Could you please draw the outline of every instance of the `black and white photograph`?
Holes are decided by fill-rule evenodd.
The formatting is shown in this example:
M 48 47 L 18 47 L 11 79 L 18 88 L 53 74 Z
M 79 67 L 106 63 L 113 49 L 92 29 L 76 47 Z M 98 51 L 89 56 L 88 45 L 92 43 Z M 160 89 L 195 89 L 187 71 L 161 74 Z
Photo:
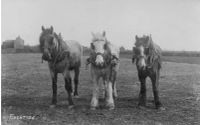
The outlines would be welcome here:
M 1 124 L 4 125 L 200 125 L 200 0 L 1 0 L 1 114 Z

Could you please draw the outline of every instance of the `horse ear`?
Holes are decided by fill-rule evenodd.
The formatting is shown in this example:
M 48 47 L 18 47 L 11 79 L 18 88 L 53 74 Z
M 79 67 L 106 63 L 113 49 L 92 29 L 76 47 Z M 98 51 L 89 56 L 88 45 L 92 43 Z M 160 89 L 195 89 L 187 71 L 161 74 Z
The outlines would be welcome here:
M 106 32 L 104 30 L 102 34 L 103 36 L 104 38 L 106 36 Z
M 42 26 L 41 28 L 43 32 L 45 29 L 43 25 Z
M 50 27 L 52 34 L 53 32 L 53 26 Z
M 138 40 L 138 36 L 136 34 L 135 38 L 136 42 Z

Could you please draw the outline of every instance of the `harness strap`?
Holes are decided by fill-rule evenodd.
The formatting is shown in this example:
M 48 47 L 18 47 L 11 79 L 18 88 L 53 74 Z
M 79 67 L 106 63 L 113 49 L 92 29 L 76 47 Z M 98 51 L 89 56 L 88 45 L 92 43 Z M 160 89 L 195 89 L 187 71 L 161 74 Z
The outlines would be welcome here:
M 114 55 L 110 55 L 112 56 L 110 61 L 112 66 L 114 66 L 118 64 L 120 60 L 119 59 L 119 58 Z M 91 64 L 95 65 L 95 62 L 92 61 L 92 57 L 90 55 L 90 57 L 86 59 L 86 64 L 85 62 L 86 65 L 86 69 L 88 65 Z M 107 64 L 108 66 L 108 61 Z
M 62 39 L 58 39 L 58 54 L 56 54 L 56 56 L 52 62 L 53 62 L 53 70 L 55 70 L 55 67 L 56 63 L 61 62 L 63 59 L 64 61 L 65 55 L 68 51 L 64 50 L 62 50 L 62 48 L 61 44 L 59 40 L 60 40 Z

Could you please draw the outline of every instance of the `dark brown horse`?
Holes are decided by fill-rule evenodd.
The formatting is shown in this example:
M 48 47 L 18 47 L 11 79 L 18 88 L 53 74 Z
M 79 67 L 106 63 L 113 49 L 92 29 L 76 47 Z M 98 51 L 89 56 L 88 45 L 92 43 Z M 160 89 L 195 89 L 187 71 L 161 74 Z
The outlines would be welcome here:
M 78 42 L 74 41 L 64 41 L 61 36 L 62 35 L 58 35 L 53 31 L 53 27 L 51 25 L 51 28 L 47 28 L 45 29 L 42 25 L 42 32 L 40 36 L 40 46 L 42 53 L 43 51 L 42 59 L 48 62 L 50 72 L 52 80 L 52 86 L 53 92 L 52 101 L 52 105 L 49 107 L 55 107 L 55 106 L 57 102 L 57 77 L 58 73 L 62 73 L 64 77 L 65 81 L 65 88 L 68 92 L 68 96 L 69 108 L 73 108 L 73 103 L 71 95 L 72 91 L 72 82 L 70 74 L 70 71 L 74 70 L 75 75 L 74 76 L 74 81 L 75 87 L 74 92 L 74 96 L 78 96 L 78 91 L 79 75 L 81 63 L 82 49 L 81 45 Z
M 138 72 L 138 76 L 141 84 L 139 96 L 139 102 L 138 106 L 145 106 L 146 104 L 146 78 L 149 77 L 150 77 L 152 84 L 153 91 L 154 97 L 154 102 L 157 109 L 165 110 L 163 108 L 159 98 L 159 81 L 161 65 L 162 61 L 161 60 L 161 51 L 160 47 L 153 42 L 151 36 L 147 36 L 145 35 L 142 37 L 138 37 L 136 34 L 135 40 L 136 38 L 135 47 L 133 47 L 133 55 L 132 62 L 134 63 L 135 59 Z

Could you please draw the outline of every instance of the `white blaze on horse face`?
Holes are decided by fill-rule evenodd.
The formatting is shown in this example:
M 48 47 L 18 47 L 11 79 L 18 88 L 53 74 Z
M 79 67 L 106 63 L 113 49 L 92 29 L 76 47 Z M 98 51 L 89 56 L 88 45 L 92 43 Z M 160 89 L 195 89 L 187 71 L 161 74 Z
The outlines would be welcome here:
M 138 63 L 138 65 L 140 68 L 145 67 L 146 67 L 145 59 L 144 48 L 145 47 L 141 46 L 139 48 L 140 53 L 139 57 L 140 56 Z
M 104 49 L 105 41 L 99 41 L 97 42 L 93 42 L 95 54 L 96 53 L 102 54 L 106 51 Z M 104 63 L 104 60 L 102 55 L 98 55 L 97 54 L 96 59 L 95 61 L 98 66 L 100 63 L 100 65 Z
M 55 49 L 58 50 L 58 42 L 55 37 L 54 39 L 53 37 L 53 42 L 55 46 Z

